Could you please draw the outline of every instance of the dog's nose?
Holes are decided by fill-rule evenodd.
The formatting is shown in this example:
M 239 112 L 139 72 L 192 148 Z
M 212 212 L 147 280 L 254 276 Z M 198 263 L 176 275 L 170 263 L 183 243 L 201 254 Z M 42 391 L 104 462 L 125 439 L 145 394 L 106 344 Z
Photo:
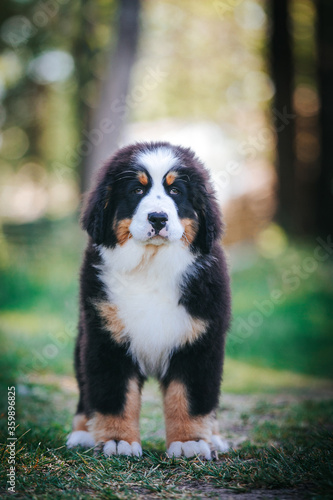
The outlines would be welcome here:
M 148 220 L 155 230 L 155 231 L 159 231 L 164 227 L 165 227 L 167 220 L 168 222 L 168 217 L 166 213 L 162 212 L 154 212 L 149 214 L 148 215 Z

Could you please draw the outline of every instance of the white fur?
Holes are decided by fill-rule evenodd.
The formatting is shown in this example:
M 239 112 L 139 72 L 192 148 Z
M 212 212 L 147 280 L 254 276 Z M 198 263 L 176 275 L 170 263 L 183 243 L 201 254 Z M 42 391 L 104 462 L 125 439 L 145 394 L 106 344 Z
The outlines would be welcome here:
M 115 455 L 136 456 L 142 456 L 142 450 L 141 446 L 138 442 L 134 442 L 131 444 L 126 441 L 122 440 L 118 441 L 110 440 L 105 443 L 103 448 L 103 452 L 105 456 Z
M 182 454 L 182 445 L 183 443 L 179 441 L 176 441 L 171 443 L 167 451 L 168 456 L 171 457 L 180 457 Z
M 117 453 L 117 444 L 115 440 L 109 440 L 104 444 L 103 451 L 104 455 L 107 456 L 116 455 Z
M 195 258 L 182 241 L 165 244 L 159 247 L 155 255 L 149 259 L 153 248 L 148 249 L 146 245 L 137 241 L 132 238 L 123 245 L 110 249 L 99 247 L 103 263 L 99 268 L 100 272 L 99 276 L 105 287 L 110 302 L 118 307 L 118 315 L 125 326 L 123 337 L 130 341 L 129 352 L 138 363 L 143 374 L 148 375 L 164 374 L 167 369 L 170 356 L 173 350 L 183 343 L 186 336 L 191 329 L 191 318 L 184 307 L 178 304 L 180 296 L 179 283 L 183 274 Z
M 142 450 L 141 445 L 137 442 L 132 442 L 132 455 L 135 456 L 139 457 L 142 456 Z
M 226 452 L 230 449 L 230 447 L 227 441 L 223 440 L 219 435 L 212 435 L 211 439 L 213 447 L 218 451 L 225 453 Z
M 177 159 L 169 148 L 164 147 L 151 151 L 141 152 L 136 159 L 138 163 L 147 169 L 152 178 L 152 186 L 148 194 L 140 202 L 134 215 L 130 227 L 130 232 L 135 239 L 141 241 L 147 241 L 155 235 L 155 231 L 148 219 L 148 214 L 155 212 L 160 213 L 164 213 L 169 217 L 165 227 L 158 233 L 163 237 L 171 241 L 177 241 L 183 236 L 184 229 L 180 222 L 177 212 L 176 204 L 165 191 L 163 185 L 163 178 L 168 171 L 175 165 Z M 151 241 L 154 243 L 163 244 L 163 239 L 159 238 Z
M 173 151 L 168 147 L 163 146 L 156 149 L 148 149 L 145 151 L 141 152 L 137 155 L 136 159 L 139 164 L 143 166 L 147 169 L 151 176 L 155 176 L 156 180 L 161 181 L 166 172 L 167 172 L 173 167 L 174 167 L 178 160 Z
M 66 443 L 67 447 L 67 448 L 71 448 L 79 446 L 81 446 L 85 448 L 91 448 L 95 446 L 95 442 L 93 437 L 89 432 L 81 430 L 77 431 L 74 431 L 68 435 Z
M 211 453 L 209 445 L 203 439 L 198 441 L 193 441 L 179 442 L 181 441 L 172 442 L 169 447 L 167 452 L 168 456 L 173 457 L 179 457 L 183 455 L 188 458 L 198 455 L 203 456 L 207 460 L 211 460 Z

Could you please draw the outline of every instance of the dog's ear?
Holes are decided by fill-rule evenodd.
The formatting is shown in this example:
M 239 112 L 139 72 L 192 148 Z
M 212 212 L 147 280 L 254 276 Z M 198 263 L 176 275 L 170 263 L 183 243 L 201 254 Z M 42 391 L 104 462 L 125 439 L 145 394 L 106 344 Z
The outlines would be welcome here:
M 193 243 L 193 247 L 198 249 L 203 253 L 207 254 L 211 251 L 213 243 L 221 236 L 223 226 L 219 206 L 215 196 L 215 191 L 207 174 L 204 180 L 195 183 L 196 188 L 193 194 L 193 205 L 198 216 L 199 228 L 195 239 Z
M 106 246 L 111 247 L 115 245 L 115 236 L 112 225 L 113 213 L 112 204 L 112 191 L 113 177 L 108 171 L 108 166 L 102 168 L 99 174 L 96 186 L 88 195 L 87 200 L 82 211 L 81 222 L 82 227 L 89 235 L 96 244 L 102 244 Z

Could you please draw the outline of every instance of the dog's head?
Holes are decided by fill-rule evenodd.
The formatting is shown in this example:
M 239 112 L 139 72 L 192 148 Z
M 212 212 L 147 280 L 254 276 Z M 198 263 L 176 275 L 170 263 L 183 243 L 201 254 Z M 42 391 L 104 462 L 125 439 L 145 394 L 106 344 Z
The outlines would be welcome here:
M 132 238 L 145 244 L 163 245 L 181 240 L 194 251 L 209 252 L 213 243 L 220 235 L 222 226 L 219 210 L 207 171 L 191 150 L 166 143 L 141 143 L 120 149 L 106 164 L 99 173 L 96 187 L 90 192 L 82 218 L 82 225 L 95 243 L 110 247 L 125 244 L 128 239 Z

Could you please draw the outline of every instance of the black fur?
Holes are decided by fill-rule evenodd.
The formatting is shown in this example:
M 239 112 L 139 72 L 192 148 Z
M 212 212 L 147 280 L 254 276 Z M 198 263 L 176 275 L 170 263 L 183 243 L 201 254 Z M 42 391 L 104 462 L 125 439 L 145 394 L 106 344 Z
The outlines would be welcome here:
M 80 390 L 80 397 L 76 413 L 85 413 L 90 416 L 94 410 L 103 413 L 119 414 L 123 410 L 128 380 L 136 374 L 141 382 L 144 378 L 139 371 L 138 367 L 127 353 L 127 346 L 121 346 L 112 340 L 105 332 L 102 321 L 96 310 L 94 303 L 106 297 L 94 266 L 100 264 L 100 256 L 91 241 L 87 249 L 81 271 L 81 293 L 80 298 L 81 306 L 79 328 L 79 334 L 76 346 L 75 357 L 75 367 Z
M 222 224 L 219 210 L 209 178 L 209 174 L 191 150 L 179 147 L 173 147 L 166 143 L 147 144 L 138 144 L 121 149 L 106 164 L 100 171 L 95 189 L 89 195 L 82 217 L 82 226 L 88 233 L 90 238 L 81 271 L 80 314 L 79 334 L 75 352 L 75 367 L 80 390 L 80 397 L 77 412 L 91 415 L 94 410 L 103 413 L 119 414 L 123 411 L 128 380 L 136 375 L 142 385 L 144 378 L 136 363 L 127 352 L 127 346 L 117 344 L 105 330 L 94 303 L 107 298 L 98 275 L 99 254 L 96 244 L 112 248 L 118 244 L 114 228 L 114 219 L 121 220 L 132 216 L 140 199 L 132 196 L 128 187 L 131 182 L 135 186 L 135 172 L 143 170 L 143 166 L 136 163 L 135 156 L 140 151 L 162 147 L 171 147 L 179 161 L 174 169 L 179 173 L 174 184 L 180 192 L 175 201 L 180 218 L 196 219 L 199 223 L 198 232 L 189 249 L 196 255 L 195 261 L 182 278 L 180 303 L 192 317 L 208 321 L 208 331 L 193 343 L 175 351 L 170 360 L 169 368 L 160 383 L 166 388 L 173 379 L 185 383 L 189 397 L 190 409 L 192 416 L 208 414 L 217 407 L 220 390 L 225 338 L 230 318 L 230 296 L 228 271 L 220 243 Z M 144 191 L 149 192 L 151 183 L 147 171 L 148 183 Z
M 191 415 L 195 416 L 207 414 L 218 406 L 224 351 L 225 334 L 228 328 L 230 319 L 230 303 L 229 278 L 224 256 L 219 245 L 215 241 L 211 254 L 198 257 L 192 267 L 184 277 L 181 287 L 182 291 L 180 302 L 193 317 L 207 320 L 209 324 L 207 332 L 194 343 L 184 347 L 173 355 L 166 375 L 161 383 L 166 386 L 174 379 L 182 381 L 188 389 Z

